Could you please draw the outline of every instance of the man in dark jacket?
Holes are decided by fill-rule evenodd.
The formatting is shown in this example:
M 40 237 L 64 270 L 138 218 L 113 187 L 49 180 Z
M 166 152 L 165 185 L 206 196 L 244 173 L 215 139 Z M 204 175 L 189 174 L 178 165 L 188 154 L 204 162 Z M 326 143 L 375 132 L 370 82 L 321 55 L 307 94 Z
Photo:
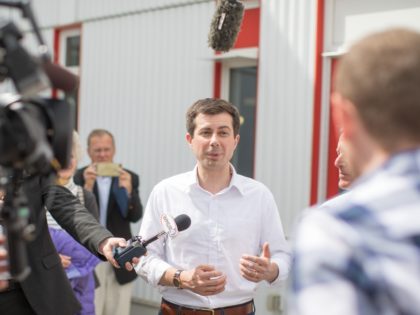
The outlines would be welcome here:
M 130 226 L 130 222 L 137 222 L 142 216 L 142 206 L 139 195 L 139 179 L 138 175 L 119 166 L 112 165 L 115 152 L 115 143 L 113 135 L 109 131 L 102 129 L 95 129 L 88 135 L 88 153 L 92 161 L 91 165 L 78 170 L 74 177 L 74 182 L 95 194 L 99 208 L 101 224 L 115 235 L 127 239 L 132 237 Z M 95 293 L 95 307 L 97 315 L 129 315 L 131 294 L 133 283 L 137 276 L 134 271 L 129 272 L 123 269 L 112 268 L 109 264 L 100 263 L 95 270 L 100 284 Z M 101 168 L 106 165 L 115 167 L 102 174 Z

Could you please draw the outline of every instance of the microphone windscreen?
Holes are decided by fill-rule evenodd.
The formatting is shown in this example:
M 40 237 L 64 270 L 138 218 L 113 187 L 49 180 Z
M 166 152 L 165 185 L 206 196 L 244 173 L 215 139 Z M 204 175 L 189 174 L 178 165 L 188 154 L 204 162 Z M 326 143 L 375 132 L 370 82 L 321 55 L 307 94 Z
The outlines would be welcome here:
M 189 216 L 185 214 L 180 214 L 182 215 L 179 215 L 174 219 L 177 226 L 178 232 L 186 230 L 191 224 L 191 220 Z
M 225 52 L 229 51 L 234 45 L 240 29 L 244 12 L 244 6 L 239 0 L 219 0 L 219 2 L 212 20 L 208 40 L 209 46 L 215 50 Z
M 53 88 L 59 89 L 65 92 L 71 92 L 75 91 L 78 87 L 79 81 L 78 77 L 69 71 L 57 64 L 53 63 L 50 61 L 45 61 L 43 64 L 43 68 L 49 79 Z

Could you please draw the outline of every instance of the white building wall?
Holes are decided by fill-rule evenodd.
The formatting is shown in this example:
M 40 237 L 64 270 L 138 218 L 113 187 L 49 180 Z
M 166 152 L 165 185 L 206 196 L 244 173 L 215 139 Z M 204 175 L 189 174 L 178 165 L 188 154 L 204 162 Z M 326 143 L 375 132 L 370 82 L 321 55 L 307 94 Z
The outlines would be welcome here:
M 316 1 L 296 0 L 292 1 L 284 0 L 266 0 L 261 3 L 261 32 L 259 58 L 259 69 L 257 121 L 256 156 L 256 179 L 266 183 L 275 196 L 286 233 L 290 235 L 296 215 L 309 204 L 311 170 L 313 102 L 314 86 L 316 14 Z

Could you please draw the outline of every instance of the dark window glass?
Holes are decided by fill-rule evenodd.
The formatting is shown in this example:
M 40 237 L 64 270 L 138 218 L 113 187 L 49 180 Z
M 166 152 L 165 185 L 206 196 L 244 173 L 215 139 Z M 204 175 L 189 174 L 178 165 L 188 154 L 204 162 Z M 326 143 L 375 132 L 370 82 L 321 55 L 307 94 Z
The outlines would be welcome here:
M 67 67 L 78 66 L 79 66 L 80 56 L 80 36 L 78 35 L 76 36 L 70 36 L 66 38 L 66 59 L 65 64 Z
M 232 159 L 232 163 L 239 174 L 250 177 L 253 177 L 254 173 L 254 158 L 255 136 L 255 113 L 256 109 L 257 67 L 244 67 L 242 68 L 232 68 L 230 71 L 230 101 L 239 108 L 241 116 L 240 139 L 239 144 Z

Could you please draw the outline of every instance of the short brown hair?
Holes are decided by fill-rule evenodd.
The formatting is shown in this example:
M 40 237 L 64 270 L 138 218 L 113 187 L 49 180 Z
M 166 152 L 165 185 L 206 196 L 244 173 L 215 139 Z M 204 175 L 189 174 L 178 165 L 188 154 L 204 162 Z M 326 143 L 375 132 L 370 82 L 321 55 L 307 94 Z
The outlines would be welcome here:
M 394 152 L 401 140 L 420 143 L 420 33 L 403 29 L 394 29 L 371 35 L 356 43 L 339 62 L 335 79 L 335 89 L 354 104 L 367 131 L 378 143 L 382 148 L 389 152 Z
M 186 114 L 186 127 L 189 134 L 193 137 L 196 125 L 195 124 L 195 119 L 198 114 L 213 115 L 223 113 L 227 113 L 231 115 L 232 119 L 234 135 L 235 136 L 239 134 L 240 120 L 239 111 L 234 105 L 229 102 L 222 99 L 211 98 L 207 98 L 196 101 L 193 105 L 191 105 Z
M 109 130 L 101 129 L 93 129 L 88 136 L 87 143 L 88 147 L 90 146 L 91 138 L 96 137 L 101 137 L 107 135 L 110 137 L 111 137 L 113 146 L 115 147 L 115 144 L 114 137 L 111 132 L 107 131 Z

